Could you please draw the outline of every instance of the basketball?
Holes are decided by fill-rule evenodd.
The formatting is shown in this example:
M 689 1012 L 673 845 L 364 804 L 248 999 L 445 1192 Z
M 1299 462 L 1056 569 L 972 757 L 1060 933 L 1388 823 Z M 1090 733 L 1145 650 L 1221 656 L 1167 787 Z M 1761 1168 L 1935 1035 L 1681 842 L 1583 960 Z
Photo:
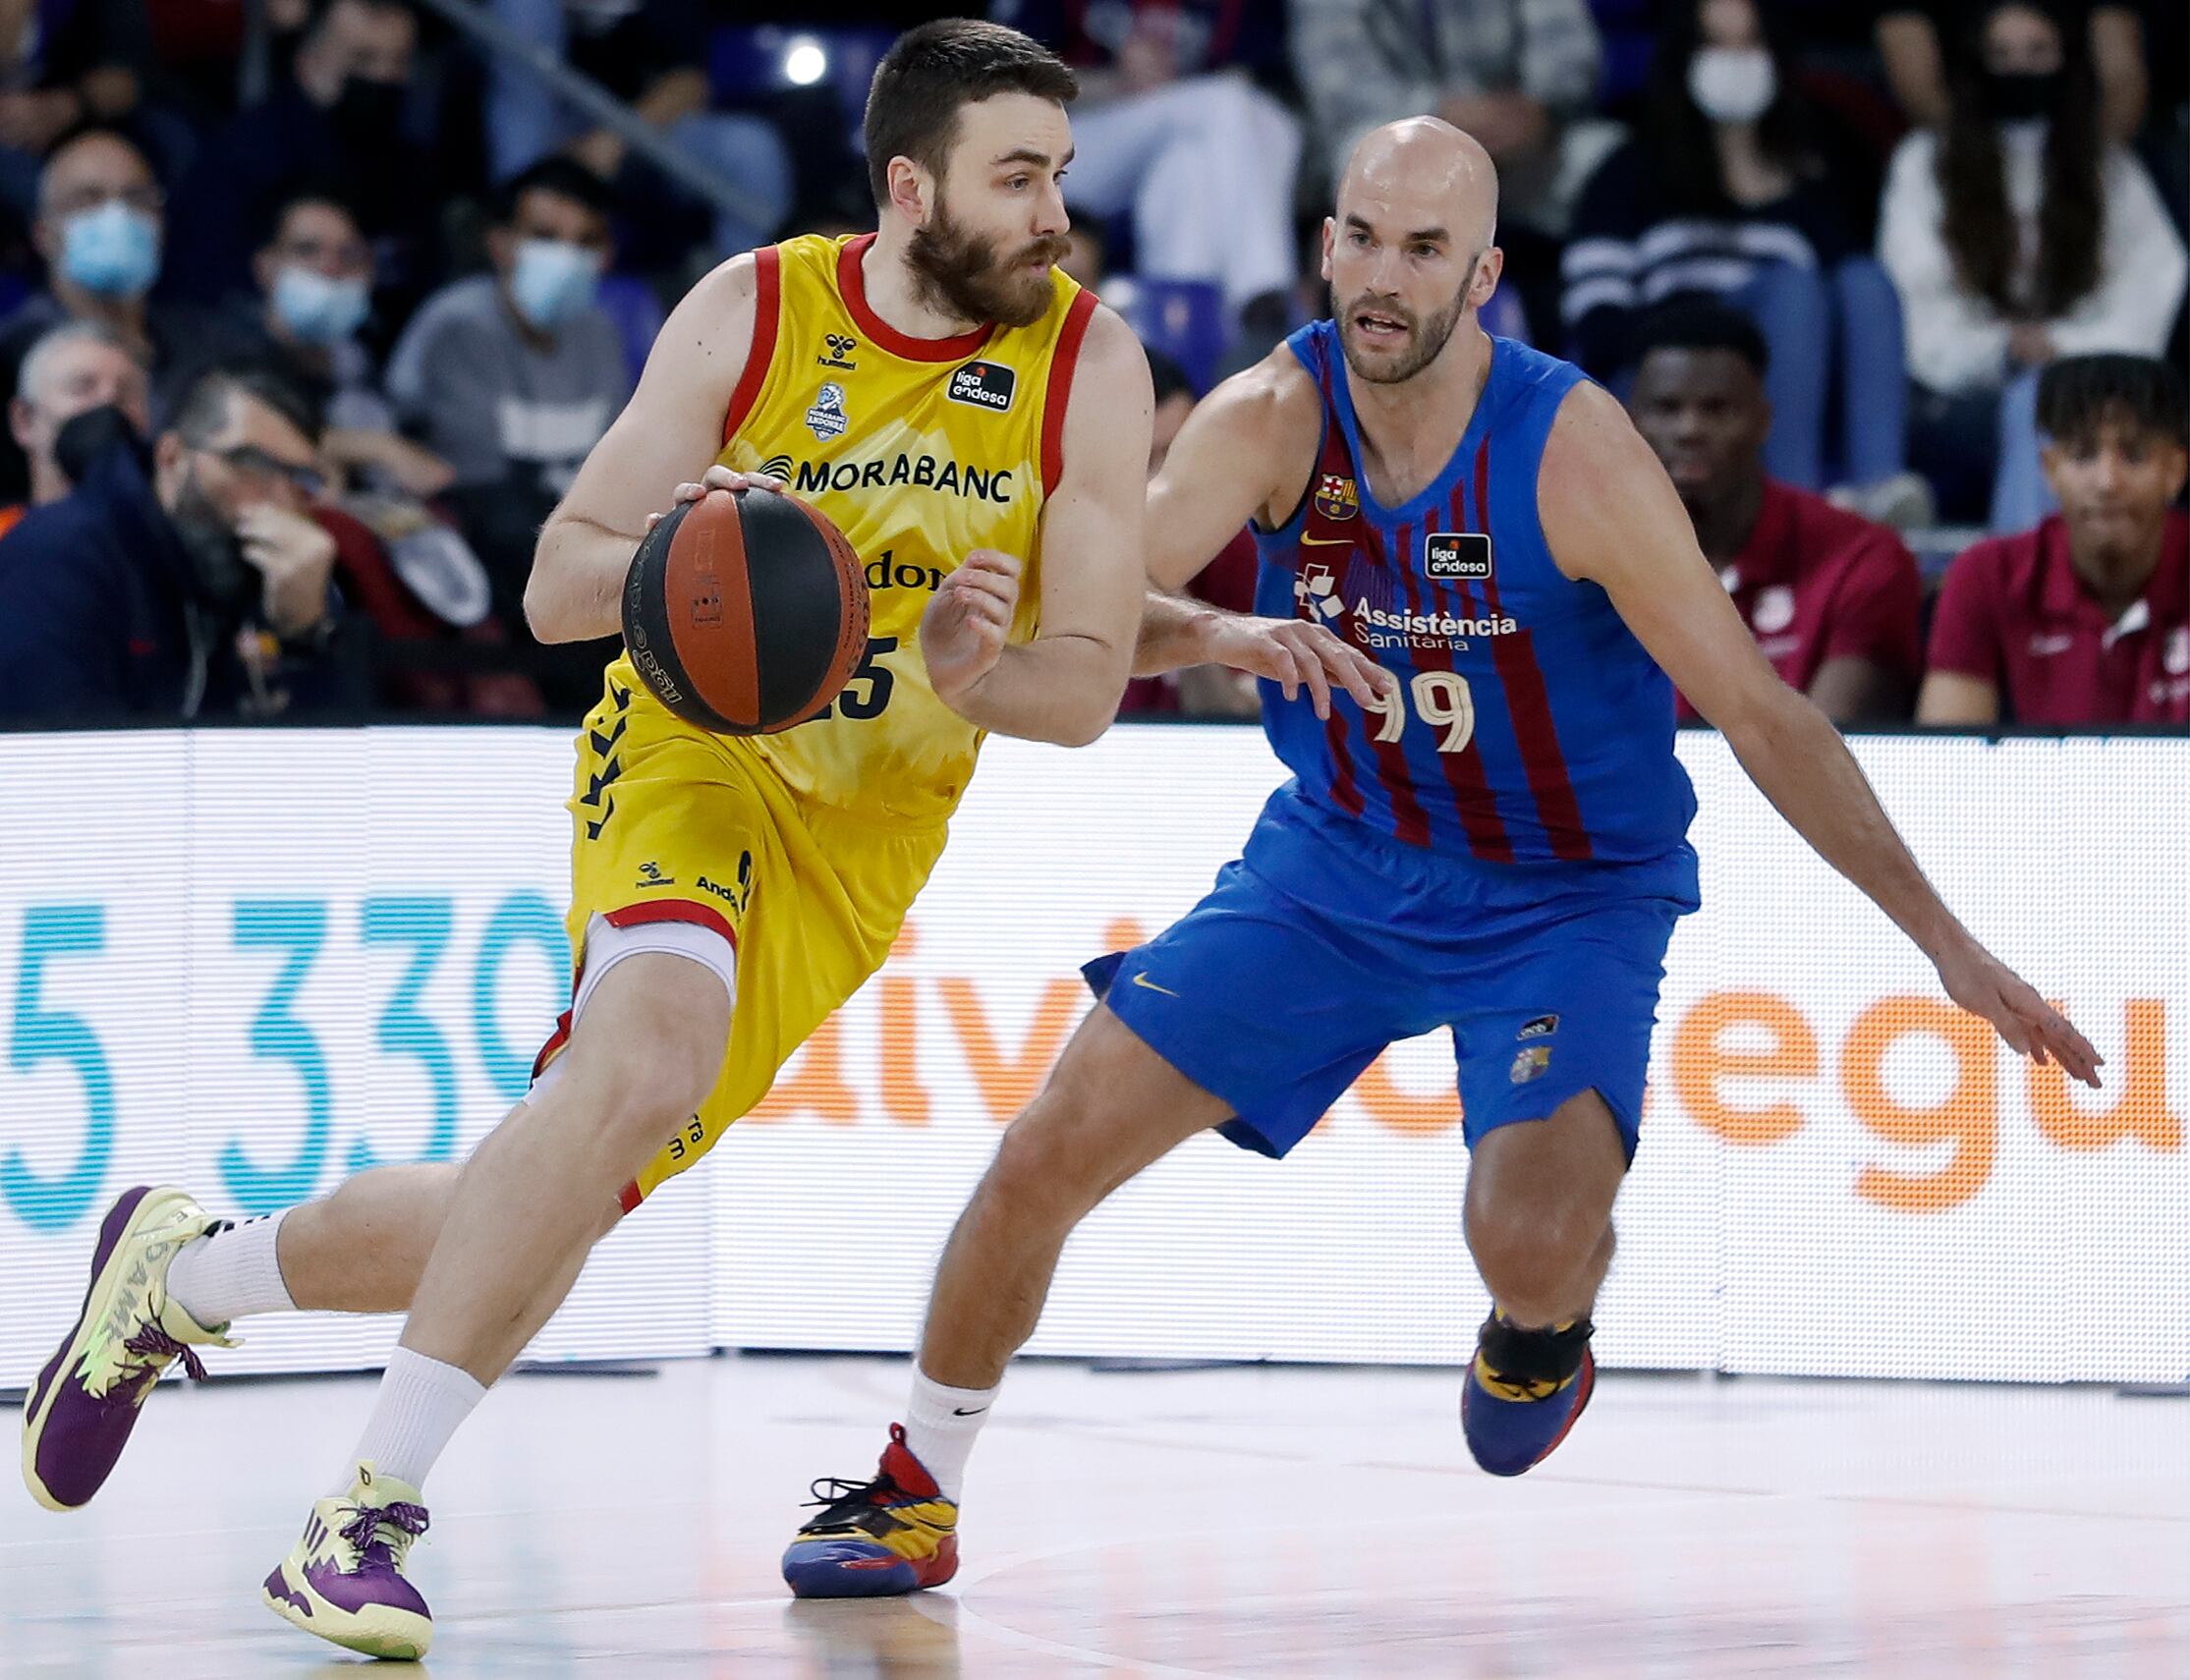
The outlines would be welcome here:
M 624 587 L 621 622 L 633 664 L 649 690 L 674 715 L 711 732 L 746 735 L 781 732 L 817 715 L 836 696 L 865 652 L 870 606 L 861 561 L 830 520 L 798 498 L 768 491 L 712 491 L 700 501 L 683 503 L 659 522 L 639 545 Z

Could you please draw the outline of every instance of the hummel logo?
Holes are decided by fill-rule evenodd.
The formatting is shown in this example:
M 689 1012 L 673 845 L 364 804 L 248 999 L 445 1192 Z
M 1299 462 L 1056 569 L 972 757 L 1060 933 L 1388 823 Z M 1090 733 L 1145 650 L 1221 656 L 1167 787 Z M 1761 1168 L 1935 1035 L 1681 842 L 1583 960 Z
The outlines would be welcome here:
M 857 340 L 849 335 L 834 333 L 823 335 L 828 354 L 816 358 L 817 364 L 844 369 L 854 369 L 856 365 L 851 359 L 853 351 L 857 348 Z
M 1140 987 L 1156 991 L 1164 995 L 1177 997 L 1181 994 L 1153 982 L 1145 972 L 1137 972 L 1133 978 L 1133 983 Z

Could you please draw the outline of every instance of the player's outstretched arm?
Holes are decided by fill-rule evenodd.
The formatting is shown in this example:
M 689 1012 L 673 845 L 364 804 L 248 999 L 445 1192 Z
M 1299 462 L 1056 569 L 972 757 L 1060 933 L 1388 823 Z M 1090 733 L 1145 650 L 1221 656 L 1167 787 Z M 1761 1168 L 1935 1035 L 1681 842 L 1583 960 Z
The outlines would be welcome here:
M 1643 644 L 1702 715 L 1721 730 L 1750 777 L 1809 844 L 1884 911 L 1933 959 L 1949 997 L 1992 1023 L 2008 1045 L 2042 1063 L 2050 1059 L 2094 1087 L 2100 1059 L 2090 1044 L 2029 985 L 1986 951 L 1941 903 L 1889 821 L 1840 735 L 1809 700 L 1782 682 L 1764 658 L 1695 540 L 1691 524 L 1662 469 L 1616 401 L 1599 387 L 1584 384 L 1565 400 L 1544 455 L 1539 482 L 1540 517 L 1556 562 L 1567 576 L 1598 583 Z
M 615 634 L 620 628 L 619 598 L 635 550 L 648 526 L 648 515 L 671 507 L 681 483 L 701 481 L 720 449 L 723 420 L 751 350 L 757 292 L 755 261 L 749 254 L 724 263 L 697 284 L 670 315 L 656 340 L 635 394 L 584 463 L 567 494 L 542 528 L 524 602 L 529 625 L 543 644 L 577 641 Z
M 1343 686 L 1363 705 L 1372 705 L 1396 679 L 1320 625 L 1229 613 L 1176 594 L 1250 520 L 1283 521 L 1305 491 L 1320 431 L 1320 401 L 1315 385 L 1290 352 L 1281 346 L 1261 364 L 1224 382 L 1188 417 L 1148 492 L 1149 584 L 1136 649 L 1133 674 L 1147 676 L 1199 664 L 1221 664 L 1280 683 L 1288 700 L 1306 686 L 1320 715 L 1327 716 L 1330 689 Z
M 1112 722 L 1128 677 L 1144 584 L 1144 495 L 1151 427 L 1152 390 L 1146 355 L 1122 319 L 1099 307 L 1089 323 L 1067 400 L 1060 477 L 1042 515 L 1039 631 L 1032 643 L 1011 646 L 1007 639 L 1020 592 L 1022 566 L 1019 558 L 977 549 L 945 580 L 923 617 L 923 657 L 938 697 L 969 721 L 991 732 L 1078 747 L 1095 740 Z

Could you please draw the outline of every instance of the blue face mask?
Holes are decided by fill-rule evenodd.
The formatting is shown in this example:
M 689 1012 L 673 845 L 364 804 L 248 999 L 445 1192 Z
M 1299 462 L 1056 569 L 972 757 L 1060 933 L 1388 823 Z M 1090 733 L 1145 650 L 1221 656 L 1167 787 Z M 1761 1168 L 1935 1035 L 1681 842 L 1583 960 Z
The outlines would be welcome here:
M 149 290 L 160 268 L 160 225 L 155 217 L 117 198 L 68 217 L 62 225 L 61 272 L 72 282 L 102 298 L 132 298 Z
M 514 305 L 527 323 L 545 333 L 573 320 L 596 303 L 602 260 L 593 252 L 569 242 L 534 239 L 521 240 L 509 284 Z
M 291 264 L 278 270 L 271 300 L 272 310 L 289 332 L 305 343 L 325 346 L 345 341 L 364 323 L 370 307 L 368 285 L 363 278 L 334 279 L 309 267 Z

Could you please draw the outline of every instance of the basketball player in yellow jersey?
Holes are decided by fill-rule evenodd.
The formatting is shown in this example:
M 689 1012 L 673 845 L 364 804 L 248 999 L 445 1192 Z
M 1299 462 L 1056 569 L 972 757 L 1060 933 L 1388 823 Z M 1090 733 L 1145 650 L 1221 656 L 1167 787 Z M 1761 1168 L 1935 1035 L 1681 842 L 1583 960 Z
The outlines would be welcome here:
M 1121 322 L 1052 267 L 1067 226 L 1058 182 L 1070 155 L 1071 73 L 1028 37 L 989 24 L 946 21 L 905 34 L 876 70 L 865 129 L 880 232 L 841 244 L 805 239 L 728 262 L 696 287 L 664 326 L 638 390 L 542 532 L 526 607 L 543 641 L 612 634 L 621 587 L 642 532 L 675 499 L 787 480 L 830 515 L 868 563 L 874 612 L 868 657 L 827 716 L 767 740 L 708 736 L 669 716 L 618 659 L 581 738 L 574 813 L 574 1000 L 528 1095 L 463 1165 L 379 1168 L 323 1200 L 242 1225 L 212 1219 L 180 1189 L 130 1192 L 104 1221 L 84 1308 L 26 1406 L 25 1469 L 34 1494 L 56 1508 L 84 1503 L 110 1472 L 156 1375 L 248 1314 L 300 1308 L 411 1313 L 362 1441 L 262 1586 L 266 1603 L 301 1628 L 376 1656 L 421 1655 L 432 1624 L 405 1562 L 427 1518 L 420 1484 L 460 1422 L 562 1301 L 595 1241 L 661 1180 L 693 1163 L 762 1094 L 787 1054 L 877 967 L 938 854 L 984 730 L 1080 745 L 1111 721 L 1133 656 L 1145 584 L 1141 532 L 1152 403 L 1145 354 Z

